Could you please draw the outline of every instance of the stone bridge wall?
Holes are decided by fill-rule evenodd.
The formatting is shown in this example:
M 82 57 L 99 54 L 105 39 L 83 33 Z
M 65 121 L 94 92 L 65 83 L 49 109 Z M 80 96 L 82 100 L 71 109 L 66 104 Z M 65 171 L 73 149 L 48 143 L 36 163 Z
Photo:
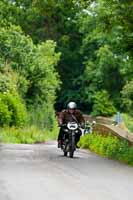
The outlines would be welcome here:
M 126 139 L 129 143 L 131 145 L 133 145 L 133 134 L 128 132 L 128 131 L 125 126 L 124 123 L 119 124 L 118 126 L 114 125 L 113 126 L 113 121 L 110 119 L 103 117 L 98 117 L 94 118 L 90 116 L 86 115 L 84 115 L 85 120 L 87 120 L 91 121 L 95 120 L 97 123 L 94 129 L 97 133 L 105 135 L 110 134 L 117 136 L 117 137 Z
M 95 131 L 100 134 L 105 134 L 103 135 L 111 134 L 116 136 L 120 138 L 126 139 L 129 143 L 131 145 L 133 145 L 133 134 L 129 133 L 124 130 L 123 130 L 119 127 L 114 126 L 114 125 L 99 124 L 98 123 L 94 129 L 94 131 Z

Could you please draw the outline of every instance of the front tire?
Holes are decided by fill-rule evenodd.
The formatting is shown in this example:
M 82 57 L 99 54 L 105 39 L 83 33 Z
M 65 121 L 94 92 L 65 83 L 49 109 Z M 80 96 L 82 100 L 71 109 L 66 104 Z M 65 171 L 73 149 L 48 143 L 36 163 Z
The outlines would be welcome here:
M 72 139 L 71 142 L 69 154 L 70 159 L 71 158 L 73 158 L 75 149 L 75 137 L 70 138 Z
M 73 158 L 74 154 L 74 151 L 70 151 L 69 153 L 69 157 L 72 158 Z
M 66 157 L 68 153 L 68 150 L 69 146 L 67 145 L 69 145 L 67 141 L 65 141 L 64 152 L 64 156 Z
M 64 154 L 65 157 L 67 157 L 67 153 L 69 153 L 65 151 Z

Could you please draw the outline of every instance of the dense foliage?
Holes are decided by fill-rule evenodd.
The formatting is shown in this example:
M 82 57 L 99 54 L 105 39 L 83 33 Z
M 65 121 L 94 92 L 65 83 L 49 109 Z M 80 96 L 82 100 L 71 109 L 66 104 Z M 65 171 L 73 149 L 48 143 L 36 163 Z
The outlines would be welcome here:
M 3 129 L 3 128 L 0 129 L 1 133 L 0 136 L 0 140 L 5 143 L 19 143 L 32 144 L 36 142 L 40 142 L 45 141 L 46 137 L 45 132 L 34 126 L 30 126 L 32 127 L 21 128 L 11 127 L 7 127 Z
M 125 113 L 123 114 L 122 115 L 122 116 L 126 126 L 127 127 L 129 132 L 133 134 L 133 117 L 132 117 L 129 115 Z
M 132 115 L 133 101 L 133 28 L 133 2 L 129 0 L 125 1 L 119 0 L 88 0 L 90 1 L 82 0 L 64 0 L 60 1 L 56 0 L 0 0 L 0 94 L 4 91 L 10 95 L 14 92 L 27 111 L 31 123 L 37 123 L 39 126 L 52 128 L 55 122 L 54 106 L 58 110 L 65 106 L 68 101 L 75 100 L 83 111 L 88 113 L 92 112 L 93 115 L 102 115 L 106 116 L 114 114 L 117 110 L 126 112 Z M 8 108 L 4 103 L 2 113 L 7 113 Z M 8 122 L 11 118 L 9 113 L 6 117 Z M 15 124 L 10 122 L 7 124 Z
M 55 99 L 56 90 L 59 86 L 59 80 L 58 75 L 54 68 L 57 63 L 59 59 L 60 54 L 55 52 L 55 48 L 56 44 L 52 41 L 47 41 L 43 43 L 36 45 L 33 44 L 32 39 L 24 35 L 20 28 L 13 25 L 8 26 L 10 27 L 6 27 L 1 28 L 0 33 L 0 45 L 1 49 L 0 53 L 1 61 L 0 69 L 1 73 L 0 80 L 1 112 L 2 117 L 1 120 L 1 125 L 15 125 L 19 126 L 23 123 L 20 121 L 26 121 L 26 110 L 22 104 L 26 103 L 27 111 L 31 113 L 36 107 L 34 115 L 39 116 L 41 111 L 42 117 L 38 120 L 42 127 L 46 127 L 46 125 L 52 127 L 54 123 L 54 111 L 53 106 Z M 47 119 L 47 125 L 45 122 Z M 2 114 L 5 113 L 5 116 Z
M 127 111 L 127 108 L 132 107 L 128 105 L 125 106 L 126 101 L 132 101 L 131 96 L 131 91 L 128 90 L 126 95 L 125 93 L 126 89 L 125 87 L 131 87 L 132 83 L 127 85 L 127 81 L 131 81 L 133 76 L 132 64 L 133 64 L 132 46 L 133 42 L 132 28 L 133 16 L 133 9 L 132 11 L 133 1 L 114 1 L 112 0 L 108 2 L 105 0 L 97 0 L 86 9 L 86 12 L 81 14 L 78 18 L 79 32 L 83 34 L 81 52 L 84 58 L 84 65 L 88 72 L 87 75 L 85 73 L 83 78 L 81 77 L 82 93 L 86 92 L 88 86 L 88 101 L 92 102 L 89 96 L 95 95 L 95 92 L 98 91 L 106 90 L 109 95 L 110 99 L 114 105 L 117 109 Z M 85 78 L 86 80 L 86 87 L 85 84 Z
M 80 142 L 80 146 L 84 148 L 89 149 L 99 154 L 99 155 L 106 156 L 106 157 L 116 159 L 120 161 L 123 161 L 131 165 L 133 165 L 133 147 L 129 147 L 129 145 L 127 141 L 125 140 L 119 139 L 115 136 L 107 135 L 109 136 L 104 136 L 97 134 L 89 134 L 83 137 L 82 138 Z
M 4 94 L 0 93 L 0 126 L 13 126 L 13 125 L 17 126 L 21 126 L 25 125 L 28 120 L 28 118 L 25 106 L 20 97 L 20 96 L 17 95 L 19 94 L 15 94 L 5 93 Z

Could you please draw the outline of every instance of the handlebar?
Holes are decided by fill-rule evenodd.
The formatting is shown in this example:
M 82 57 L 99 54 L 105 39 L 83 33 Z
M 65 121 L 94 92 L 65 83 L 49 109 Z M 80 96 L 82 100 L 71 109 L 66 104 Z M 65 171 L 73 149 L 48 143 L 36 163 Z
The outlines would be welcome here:
M 79 128 L 85 128 L 85 125 L 78 123 L 80 124 L 77 123 Z M 66 127 L 68 125 L 66 124 L 60 124 L 59 127 Z

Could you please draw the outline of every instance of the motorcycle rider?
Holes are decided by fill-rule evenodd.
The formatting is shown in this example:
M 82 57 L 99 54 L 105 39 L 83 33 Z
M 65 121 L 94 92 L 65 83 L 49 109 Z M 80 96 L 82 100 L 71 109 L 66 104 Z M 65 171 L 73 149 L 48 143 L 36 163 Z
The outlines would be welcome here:
M 67 124 L 69 122 L 77 122 L 77 123 L 82 125 L 83 126 L 85 122 L 84 118 L 81 112 L 77 108 L 77 106 L 75 102 L 69 102 L 67 106 L 67 109 L 66 109 L 59 113 L 58 119 L 58 123 L 60 127 L 58 138 L 58 148 L 60 148 L 63 143 L 64 129 L 62 126 L 63 124 Z M 78 147 L 77 145 L 78 141 L 79 143 L 80 137 L 82 134 L 81 130 L 79 129 L 77 134 L 76 135 L 75 141 L 76 147 Z

